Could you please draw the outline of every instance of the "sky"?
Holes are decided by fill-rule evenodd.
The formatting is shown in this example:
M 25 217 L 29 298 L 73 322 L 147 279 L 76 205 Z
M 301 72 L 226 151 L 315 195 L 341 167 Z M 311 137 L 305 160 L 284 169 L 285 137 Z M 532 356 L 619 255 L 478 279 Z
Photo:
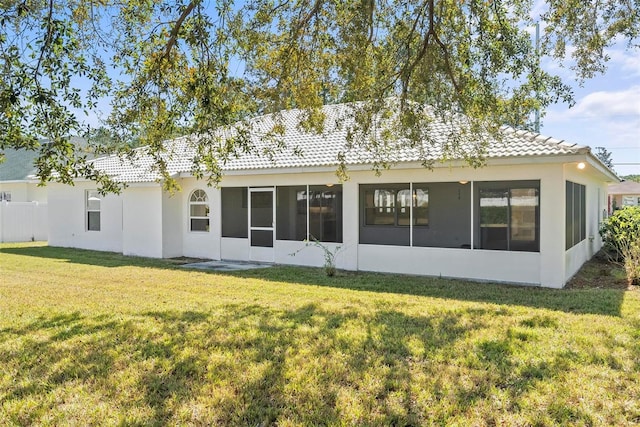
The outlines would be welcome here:
M 595 153 L 595 147 L 603 147 L 612 153 L 614 168 L 618 175 L 640 174 L 640 48 L 629 52 L 622 46 L 617 46 L 608 52 L 611 58 L 606 73 L 585 82 L 582 88 L 578 86 L 572 73 L 567 67 L 559 67 L 558 64 L 548 63 L 543 65 L 549 70 L 553 70 L 573 86 L 576 103 L 571 109 L 565 104 L 554 105 L 547 109 L 546 116 L 542 119 L 541 134 L 577 144 L 590 146 Z
M 558 63 L 549 59 L 542 61 L 541 65 L 546 70 L 560 76 L 566 83 L 571 84 L 574 90 L 575 105 L 558 104 L 550 106 L 545 112 L 540 130 L 541 134 L 581 145 L 590 146 L 595 153 L 595 147 L 603 147 L 612 154 L 614 169 L 618 175 L 640 174 L 640 47 L 632 50 L 626 48 L 626 44 L 621 42 L 608 49 L 606 53 L 609 57 L 606 73 L 585 81 L 583 85 L 579 85 L 568 63 Z M 546 7 L 546 0 L 535 0 L 531 14 L 532 19 L 536 20 Z M 531 27 L 530 34 L 534 37 L 535 29 Z M 571 46 L 567 46 L 567 51 L 571 52 Z M 541 23 L 541 33 L 545 24 Z

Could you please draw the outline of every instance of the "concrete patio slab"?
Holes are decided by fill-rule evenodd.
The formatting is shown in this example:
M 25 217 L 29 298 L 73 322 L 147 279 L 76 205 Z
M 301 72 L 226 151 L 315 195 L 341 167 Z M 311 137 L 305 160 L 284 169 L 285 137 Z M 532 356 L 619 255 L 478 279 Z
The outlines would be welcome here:
M 200 262 L 181 265 L 183 266 L 180 267 L 206 270 L 219 271 L 238 271 L 254 269 L 267 268 L 273 266 L 273 264 L 265 263 L 257 263 L 237 261 L 213 261 Z

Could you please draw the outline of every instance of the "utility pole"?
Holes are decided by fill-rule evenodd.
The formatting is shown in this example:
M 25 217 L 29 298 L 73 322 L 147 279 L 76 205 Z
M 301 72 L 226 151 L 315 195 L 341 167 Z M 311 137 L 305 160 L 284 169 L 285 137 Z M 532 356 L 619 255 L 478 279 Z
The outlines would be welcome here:
M 535 85 L 536 89 L 536 101 L 540 102 L 539 101 L 539 85 L 540 71 L 539 73 L 540 66 L 540 62 L 539 39 L 540 35 L 539 34 L 539 22 L 537 20 L 536 25 L 535 51 L 537 65 L 536 72 L 536 81 Z M 535 114 L 535 129 L 536 133 L 540 133 L 540 108 L 537 104 Z

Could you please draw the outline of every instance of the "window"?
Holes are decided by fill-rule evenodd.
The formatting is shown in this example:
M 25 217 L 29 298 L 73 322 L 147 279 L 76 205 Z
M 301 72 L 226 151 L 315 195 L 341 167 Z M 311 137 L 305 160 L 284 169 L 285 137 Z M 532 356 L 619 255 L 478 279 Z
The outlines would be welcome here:
M 190 232 L 208 232 L 210 224 L 209 219 L 209 213 L 210 211 L 208 201 L 208 197 L 205 191 L 200 189 L 192 191 L 189 201 Z
M 307 186 L 287 186 L 276 188 L 276 240 L 290 240 L 301 241 L 307 239 Z
M 480 242 L 479 248 L 484 249 L 539 252 L 539 182 L 480 182 L 478 186 Z
M 241 238 L 248 238 L 248 201 L 247 196 L 248 192 L 246 187 L 225 187 L 221 189 L 222 237 Z
M 96 190 L 89 190 L 85 192 L 86 197 L 86 201 L 85 205 L 86 209 L 86 227 L 87 231 L 100 231 L 101 198 L 100 193 Z
M 413 225 L 422 226 L 426 226 L 429 224 L 428 213 L 429 201 L 428 188 L 422 184 L 415 184 L 412 191 L 409 184 L 402 184 L 401 187 L 394 188 L 390 185 L 386 188 L 371 186 L 365 186 L 364 195 L 364 224 L 367 226 L 409 226 L 413 217 Z
M 278 240 L 294 240 L 299 241 L 314 238 L 322 242 L 342 242 L 342 185 L 331 186 L 320 185 L 318 186 L 293 186 L 277 187 L 276 192 L 277 201 L 276 214 L 276 236 Z
M 566 229 L 565 233 L 566 249 L 571 248 L 586 238 L 586 186 L 569 181 L 566 181 Z
M 3 201 L 11 202 L 11 192 L 9 191 L 3 191 L 5 192 L 0 192 L 0 202 Z
M 360 243 L 408 246 L 412 245 L 412 230 L 414 235 L 418 233 L 423 244 L 423 236 L 430 225 L 429 214 L 430 203 L 429 194 L 429 189 L 426 184 L 400 183 L 402 184 L 360 185 L 360 194 L 361 217 L 360 224 Z
M 342 185 L 328 186 L 322 186 L 309 186 L 309 237 L 312 237 L 322 242 L 342 242 Z

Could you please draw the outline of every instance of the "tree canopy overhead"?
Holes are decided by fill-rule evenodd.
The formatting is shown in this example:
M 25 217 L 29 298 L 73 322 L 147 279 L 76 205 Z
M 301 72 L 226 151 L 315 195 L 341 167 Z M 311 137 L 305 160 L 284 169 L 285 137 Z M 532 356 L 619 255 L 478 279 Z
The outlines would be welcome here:
M 201 135 L 197 171 L 217 183 L 224 159 L 251 148 L 247 137 L 250 127 L 222 145 L 208 137 L 209 130 L 245 121 L 252 116 L 296 107 L 307 111 L 300 125 L 310 131 L 321 131 L 324 121 L 319 107 L 327 103 L 359 101 L 353 111 L 364 137 L 351 142 L 362 146 L 386 144 L 367 131 L 372 117 L 389 117 L 383 98 L 398 97 L 401 108 L 394 112 L 396 127 L 393 138 L 404 138 L 410 145 L 421 138 L 428 121 L 415 106 L 428 103 L 443 115 L 462 112 L 472 133 L 493 132 L 504 124 L 522 128 L 531 127 L 532 112 L 556 102 L 573 103 L 570 85 L 540 67 L 540 58 L 553 57 L 572 67 L 579 81 L 605 70 L 607 47 L 624 41 L 630 49 L 638 48 L 640 25 L 640 0 L 548 0 L 538 16 L 532 16 L 532 0 L 274 0 L 237 1 L 229 0 L 154 1 L 148 0 L 0 0 L 0 106 L 0 148 L 37 149 L 39 178 L 70 182 L 80 175 L 97 181 L 109 192 L 118 188 L 73 149 L 68 137 L 87 132 L 81 112 L 96 112 L 101 98 L 110 98 L 111 112 L 103 125 L 113 134 L 107 147 L 130 151 L 132 139 L 148 147 L 163 172 L 162 141 L 178 134 L 193 133 Z M 536 20 L 545 23 L 539 47 L 530 33 Z M 467 157 L 472 166 L 481 163 L 482 145 Z M 39 138 L 46 138 L 51 142 L 40 145 Z M 100 153 L 100 137 L 94 149 Z

